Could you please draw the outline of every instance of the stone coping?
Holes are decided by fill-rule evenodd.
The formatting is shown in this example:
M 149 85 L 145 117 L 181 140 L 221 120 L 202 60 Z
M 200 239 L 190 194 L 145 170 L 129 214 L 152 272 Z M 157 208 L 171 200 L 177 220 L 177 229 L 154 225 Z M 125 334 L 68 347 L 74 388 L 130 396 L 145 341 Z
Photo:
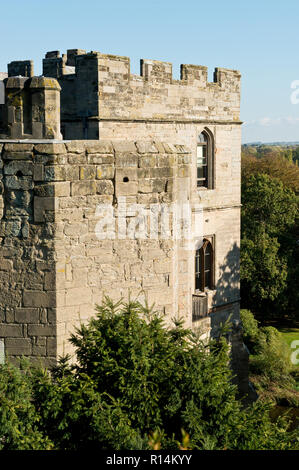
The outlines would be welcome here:
M 4 148 L 5 151 L 21 152 L 26 150 L 31 151 L 36 144 L 36 151 L 43 153 L 51 153 L 49 154 L 72 152 L 81 152 L 87 151 L 87 153 L 141 153 L 139 154 L 147 153 L 180 154 L 191 153 L 191 150 L 186 146 L 182 144 L 175 144 L 157 141 L 148 141 L 142 140 L 138 141 L 120 140 L 64 140 L 44 140 L 40 139 L 34 140 L 29 139 L 27 140 L 0 140 L 0 146 Z

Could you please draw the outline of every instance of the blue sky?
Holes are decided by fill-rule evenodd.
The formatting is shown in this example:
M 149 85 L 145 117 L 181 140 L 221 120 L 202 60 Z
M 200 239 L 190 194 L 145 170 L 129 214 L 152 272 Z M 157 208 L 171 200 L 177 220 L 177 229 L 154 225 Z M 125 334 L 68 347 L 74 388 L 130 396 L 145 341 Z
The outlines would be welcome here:
M 42 58 L 47 51 L 59 49 L 62 53 L 71 48 L 80 48 L 131 57 L 131 71 L 139 74 L 139 58 L 163 60 L 173 63 L 174 76 L 179 79 L 179 67 L 181 63 L 205 65 L 209 67 L 209 77 L 212 81 L 213 71 L 216 66 L 237 69 L 242 72 L 242 91 L 241 118 L 244 122 L 243 129 L 243 142 L 257 141 L 299 141 L 299 104 L 291 104 L 291 83 L 299 79 L 299 0 L 252 0 L 247 2 L 238 0 L 214 0 L 209 2 L 200 0 L 126 0 L 65 0 L 45 2 L 40 0 L 15 0 L 11 2 L 0 0 L 1 42 L 0 71 L 6 71 L 7 63 L 13 60 L 33 59 L 35 63 L 35 73 L 40 75 Z M 299 82 L 293 86 L 299 87 Z

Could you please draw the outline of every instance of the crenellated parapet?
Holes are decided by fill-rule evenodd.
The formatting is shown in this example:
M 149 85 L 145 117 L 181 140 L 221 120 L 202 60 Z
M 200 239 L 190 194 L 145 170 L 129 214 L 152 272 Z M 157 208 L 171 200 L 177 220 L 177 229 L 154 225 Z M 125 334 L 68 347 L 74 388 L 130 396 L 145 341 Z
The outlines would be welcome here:
M 172 63 L 153 60 L 142 59 L 140 63 L 140 75 L 130 74 L 130 58 L 94 52 L 87 53 L 79 49 L 74 49 L 61 56 L 57 51 L 54 58 L 52 53 L 47 53 L 43 63 L 43 75 L 58 78 L 64 94 L 64 81 L 66 88 L 70 87 L 69 82 L 73 79 L 72 91 L 77 97 L 77 116 L 108 118 L 147 119 L 200 119 L 209 118 L 238 121 L 239 117 L 240 72 L 216 67 L 214 75 L 214 82 L 208 83 L 208 68 L 204 66 L 182 64 L 180 80 L 173 80 Z M 69 116 L 68 107 L 64 107 L 62 115 Z M 74 67 L 72 75 L 70 68 Z
M 182 64 L 180 71 L 180 80 L 173 79 L 172 63 L 154 60 L 142 59 L 140 63 L 140 75 L 132 74 L 130 68 L 130 61 L 128 57 L 111 55 L 93 51 L 88 53 L 81 49 L 69 49 L 66 54 L 61 55 L 59 51 L 48 51 L 43 61 L 43 77 L 57 80 L 61 89 L 61 129 L 65 139 L 100 139 L 100 122 L 107 121 L 188 123 L 193 122 L 234 123 L 240 123 L 240 73 L 236 70 L 220 68 L 215 69 L 213 82 L 208 82 L 208 68 L 200 65 Z M 10 62 L 8 69 L 9 79 L 18 80 L 20 89 L 27 90 L 27 79 L 33 78 L 33 61 Z M 26 129 L 31 104 L 21 91 L 15 95 L 23 96 L 24 110 L 22 119 L 18 105 L 12 122 L 7 123 L 8 128 L 19 129 L 23 121 Z M 50 138 L 51 133 L 45 124 L 43 132 L 23 130 L 10 132 L 10 136 L 16 138 L 28 134 Z M 59 138 L 54 129 L 52 138 Z

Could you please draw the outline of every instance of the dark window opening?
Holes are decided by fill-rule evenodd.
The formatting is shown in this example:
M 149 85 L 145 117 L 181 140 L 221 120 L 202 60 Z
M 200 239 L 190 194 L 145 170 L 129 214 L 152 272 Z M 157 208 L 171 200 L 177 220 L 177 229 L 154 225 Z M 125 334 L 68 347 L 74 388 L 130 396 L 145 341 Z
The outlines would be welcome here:
M 195 257 L 195 290 L 203 292 L 206 290 L 213 289 L 213 251 L 211 242 L 205 239 L 203 245 L 200 249 L 196 250 Z

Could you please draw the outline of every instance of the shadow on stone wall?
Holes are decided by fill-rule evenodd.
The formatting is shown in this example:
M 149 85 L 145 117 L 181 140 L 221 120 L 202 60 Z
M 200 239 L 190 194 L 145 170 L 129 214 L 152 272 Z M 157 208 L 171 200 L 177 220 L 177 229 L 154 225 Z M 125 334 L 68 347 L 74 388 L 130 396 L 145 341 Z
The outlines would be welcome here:
M 212 336 L 216 335 L 220 327 L 228 318 L 231 313 L 232 316 L 230 321 L 239 320 L 239 311 L 238 302 L 240 298 L 240 249 L 236 242 L 227 254 L 224 261 L 219 268 L 219 275 L 218 280 L 215 286 L 215 294 L 213 298 L 213 304 L 220 306 L 227 304 L 234 304 L 229 307 L 211 314 L 211 320 Z
M 240 247 L 235 243 L 227 254 L 223 263 L 219 268 L 219 277 L 215 287 L 216 292 L 212 302 L 218 306 L 224 306 L 211 314 L 211 335 L 216 338 L 219 334 L 222 326 L 229 320 L 230 330 L 227 336 L 230 344 L 231 352 L 230 365 L 234 374 L 233 382 L 238 386 L 239 393 L 238 395 L 242 400 L 245 406 L 253 400 L 249 387 L 249 357 L 248 352 L 243 342 L 242 331 L 242 326 L 240 320 L 239 310 L 240 306 L 239 302 L 240 298 Z

